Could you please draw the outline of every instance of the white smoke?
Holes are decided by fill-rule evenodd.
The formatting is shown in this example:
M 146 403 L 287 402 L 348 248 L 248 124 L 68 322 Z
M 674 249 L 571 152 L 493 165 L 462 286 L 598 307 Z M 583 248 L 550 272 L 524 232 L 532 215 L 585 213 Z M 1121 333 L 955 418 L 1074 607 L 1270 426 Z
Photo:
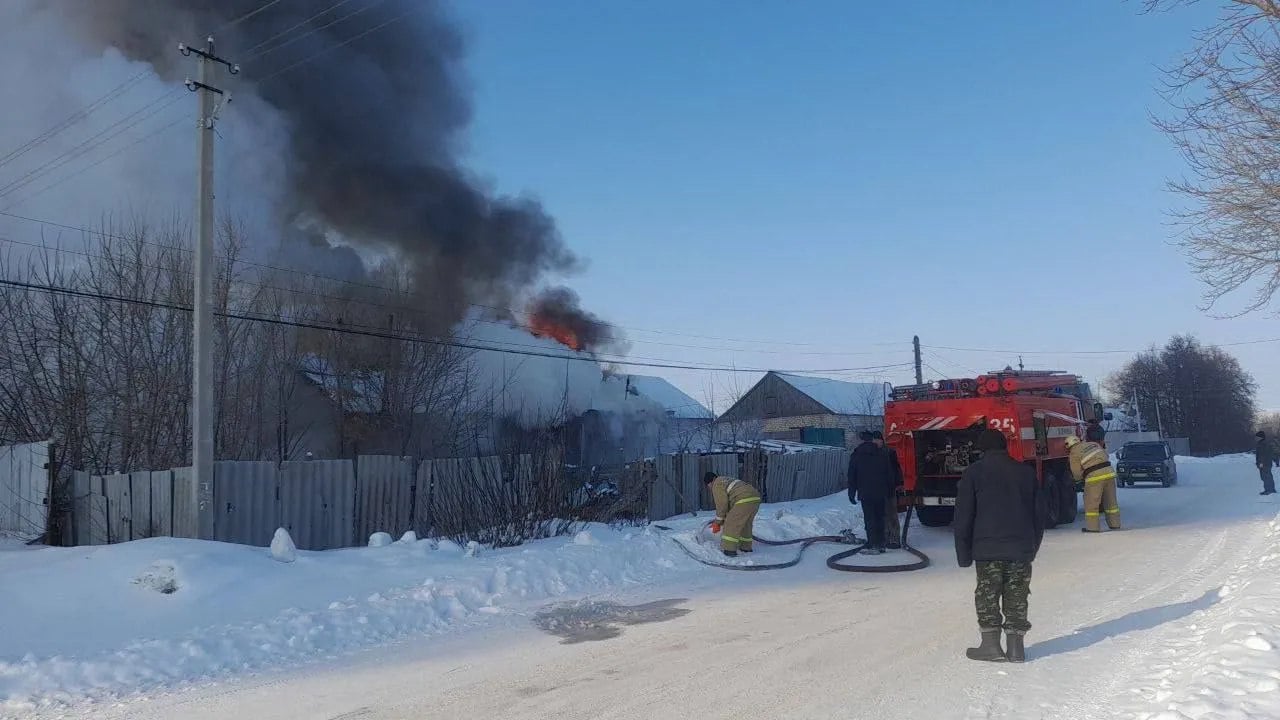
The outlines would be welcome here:
M 3 90 L 4 122 L 0 124 L 0 158 L 65 121 L 123 84 L 127 85 L 70 126 L 0 166 L 0 211 L 77 227 L 96 226 L 109 216 L 127 222 L 138 219 L 160 224 L 175 218 L 188 225 L 195 207 L 196 97 L 180 83 L 162 81 L 147 63 L 129 60 L 113 47 L 101 52 L 90 50 L 55 9 L 36 0 L 0 1 L 0 26 L 5 32 L 0 48 L 0 86 Z M 225 76 L 219 84 L 230 91 L 231 101 L 219 111 L 214 168 L 215 209 L 220 218 L 233 218 L 250 232 L 250 258 L 268 259 L 281 252 L 279 201 L 284 182 L 286 128 L 279 114 L 248 91 L 236 92 L 236 78 Z M 43 242 L 77 250 L 91 250 L 97 239 L 63 228 L 0 216 L 0 236 L 23 242 Z M 286 244 L 292 260 L 315 271 L 325 261 L 326 249 L 294 242 Z M 0 241 L 0 252 L 24 247 Z
M 460 340 L 496 349 L 475 351 L 471 358 L 471 368 L 479 391 L 474 396 L 476 404 L 489 407 L 499 414 L 514 417 L 528 425 L 566 419 L 592 409 L 621 416 L 643 413 L 648 417 L 661 418 L 666 414 L 661 406 L 646 398 L 628 392 L 625 376 L 607 375 L 604 366 L 587 353 L 577 353 L 552 339 L 535 337 L 524 329 L 500 322 L 471 319 L 454 331 Z M 518 353 L 546 353 L 557 357 L 530 356 Z

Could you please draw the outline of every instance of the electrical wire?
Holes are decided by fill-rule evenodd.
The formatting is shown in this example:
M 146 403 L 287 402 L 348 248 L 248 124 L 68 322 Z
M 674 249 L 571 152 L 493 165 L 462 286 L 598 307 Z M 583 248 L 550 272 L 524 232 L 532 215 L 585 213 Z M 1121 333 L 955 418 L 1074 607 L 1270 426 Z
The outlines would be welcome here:
M 192 253 L 191 249 L 168 245 L 151 241 L 143 241 L 106 231 L 13 213 L 6 210 L 0 210 L 0 216 L 40 225 L 79 232 L 87 235 L 130 242 L 136 242 L 170 251 Z M 415 297 L 413 292 L 355 280 L 351 280 L 263 263 L 237 259 L 236 262 L 248 267 L 288 274 L 409 297 Z M 814 347 L 813 343 L 714 336 L 701 333 L 685 333 L 676 331 L 651 329 L 601 322 L 604 326 L 617 330 L 736 343 Z M 469 302 L 468 307 L 529 317 L 533 314 L 526 310 Z M 869 347 L 909 346 L 910 341 L 867 343 Z M 223 256 L 214 256 L 220 260 L 228 260 Z
M 579 353 L 571 354 L 545 351 L 515 350 L 469 342 L 462 342 L 455 340 L 407 335 L 383 331 L 357 330 L 302 320 L 237 313 L 214 312 L 216 316 L 237 320 L 323 331 L 444 347 L 495 352 L 532 357 L 541 357 L 559 360 L 589 362 L 599 364 L 602 360 L 595 356 Z M 617 365 L 626 366 L 740 373 L 755 373 L 776 372 L 800 374 L 816 374 L 882 370 L 906 367 L 910 362 L 853 368 L 787 370 L 725 366 L 697 365 L 672 362 L 642 362 L 624 359 L 603 361 Z M 4 279 L 0 279 L 0 285 L 26 290 L 108 302 L 117 302 L 191 313 L 191 307 L 171 303 L 92 292 L 70 288 Z
M 28 152 L 82 121 L 95 111 L 99 109 L 151 73 L 151 69 L 146 69 L 139 72 L 96 99 L 88 105 L 78 110 L 52 127 L 20 145 L 8 153 L 0 157 L 0 168 L 23 156 Z

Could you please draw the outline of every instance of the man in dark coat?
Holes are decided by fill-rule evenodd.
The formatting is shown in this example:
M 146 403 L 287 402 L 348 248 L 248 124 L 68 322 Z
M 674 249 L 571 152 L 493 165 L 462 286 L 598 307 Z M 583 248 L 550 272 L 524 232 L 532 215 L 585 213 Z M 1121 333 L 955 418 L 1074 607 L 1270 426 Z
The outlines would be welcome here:
M 1085 441 L 1097 443 L 1104 451 L 1106 447 L 1105 440 L 1106 432 L 1097 419 L 1092 419 L 1087 422 L 1085 433 Z
M 1264 496 L 1276 493 L 1272 468 L 1273 465 L 1280 466 L 1280 458 L 1277 457 L 1273 446 L 1266 436 L 1265 431 L 1258 431 L 1255 436 L 1257 440 L 1255 452 L 1255 462 L 1258 468 L 1263 485 L 1263 490 L 1260 494 Z
M 1009 457 L 1005 435 L 989 428 L 980 434 L 976 445 L 984 455 L 965 470 L 959 483 L 953 528 L 958 565 L 965 568 L 976 562 L 977 581 L 975 599 L 982 641 L 980 647 L 967 649 L 967 656 L 973 660 L 1022 662 L 1024 658 L 1023 636 L 1029 630 L 1028 611 L 1032 565 L 1041 544 L 1045 526 L 1041 494 L 1034 469 Z M 1001 630 L 1007 635 L 1007 654 L 1001 647 Z
M 887 549 L 901 549 L 901 531 L 899 519 L 897 489 L 903 485 L 903 477 L 897 454 L 893 448 L 886 446 L 882 431 L 873 431 L 872 436 L 873 442 L 880 448 L 889 455 L 894 475 L 894 486 L 887 498 L 886 505 L 885 540 Z
M 892 461 L 886 451 L 874 443 L 872 433 L 865 431 L 859 434 L 862 442 L 851 454 L 848 471 L 848 490 L 850 503 L 861 503 L 867 537 L 866 551 L 874 553 L 884 553 L 886 544 L 885 531 L 887 501 L 893 492 L 895 477 Z

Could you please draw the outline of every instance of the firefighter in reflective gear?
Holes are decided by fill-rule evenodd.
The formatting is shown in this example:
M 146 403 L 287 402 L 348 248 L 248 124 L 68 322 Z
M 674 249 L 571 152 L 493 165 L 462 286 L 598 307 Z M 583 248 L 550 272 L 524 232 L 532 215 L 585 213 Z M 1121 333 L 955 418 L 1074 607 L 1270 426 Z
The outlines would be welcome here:
M 760 492 L 750 484 L 735 478 L 720 476 L 713 472 L 708 472 L 703 476 L 704 484 L 708 485 L 715 505 L 716 517 L 712 525 L 713 532 L 721 533 L 721 549 L 726 556 L 733 557 L 740 552 L 753 552 L 753 523 L 761 502 Z
M 1105 515 L 1108 529 L 1118 530 L 1122 526 L 1116 488 L 1116 475 L 1105 450 L 1095 442 L 1083 442 L 1074 435 L 1066 439 L 1072 475 L 1077 482 L 1084 482 L 1085 527 L 1081 531 L 1088 532 L 1100 532 L 1100 517 Z

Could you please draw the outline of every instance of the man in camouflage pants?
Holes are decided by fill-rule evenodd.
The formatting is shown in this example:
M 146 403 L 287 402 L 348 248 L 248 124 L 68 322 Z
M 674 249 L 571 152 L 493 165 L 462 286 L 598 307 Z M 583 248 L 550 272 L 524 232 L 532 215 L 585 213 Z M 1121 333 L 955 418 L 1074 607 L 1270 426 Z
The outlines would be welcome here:
M 966 656 L 972 660 L 1024 662 L 1024 635 L 1031 627 L 1028 618 L 1028 602 L 1033 563 L 1043 538 L 1044 520 L 1035 470 L 1009 457 L 1005 435 L 996 430 L 983 430 L 976 443 L 983 456 L 965 470 L 959 483 L 954 522 L 954 535 L 958 564 L 964 568 L 976 563 L 975 605 L 982 641 L 980 646 L 966 650 Z M 1007 651 L 1000 646 L 1002 629 L 1007 639 Z

